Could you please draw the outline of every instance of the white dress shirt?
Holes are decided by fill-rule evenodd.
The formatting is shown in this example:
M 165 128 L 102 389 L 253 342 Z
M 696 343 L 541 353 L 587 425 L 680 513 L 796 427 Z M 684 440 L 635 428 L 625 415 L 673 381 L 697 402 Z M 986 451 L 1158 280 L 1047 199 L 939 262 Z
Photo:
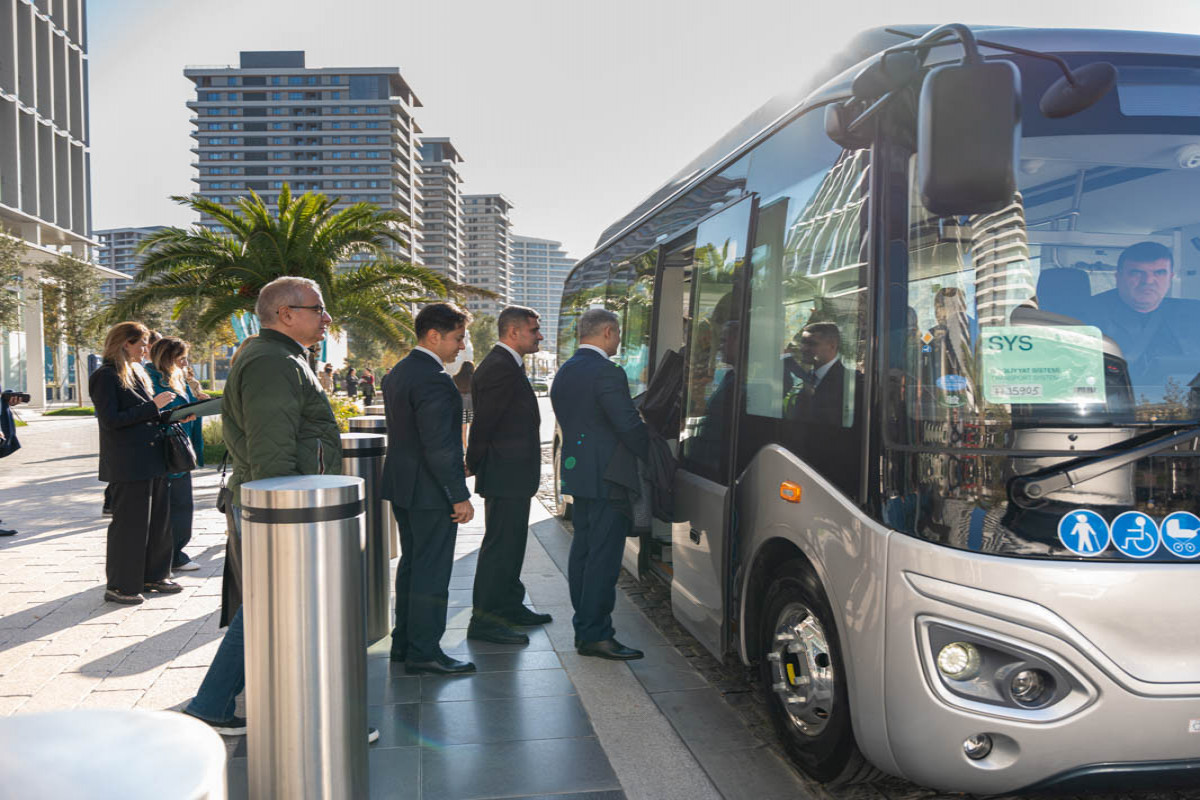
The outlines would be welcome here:
M 497 342 L 498 346 L 502 347 L 510 353 L 521 368 L 524 369 L 524 363 L 522 358 L 513 348 L 502 342 Z
M 585 348 L 593 350 L 600 354 L 607 360 L 611 359 L 610 358 L 609 354 L 599 347 L 591 344 L 579 344 L 580 350 Z

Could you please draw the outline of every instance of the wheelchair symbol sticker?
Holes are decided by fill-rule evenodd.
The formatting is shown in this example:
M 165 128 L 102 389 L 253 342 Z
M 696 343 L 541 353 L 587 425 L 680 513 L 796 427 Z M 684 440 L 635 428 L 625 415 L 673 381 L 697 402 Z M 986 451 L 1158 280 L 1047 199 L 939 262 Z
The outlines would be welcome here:
M 1162 543 L 1171 553 L 1177 557 L 1185 559 L 1194 559 L 1200 556 L 1200 518 L 1189 512 L 1180 511 L 1170 514 L 1163 520 L 1161 532 Z
M 1058 525 L 1058 536 L 1063 545 L 1076 554 L 1087 556 L 1098 555 L 1106 549 L 1110 542 L 1110 532 L 1108 523 L 1096 512 L 1085 509 L 1076 509 L 1062 516 Z
M 1113 543 L 1121 553 L 1132 558 L 1148 558 L 1159 549 L 1160 539 L 1158 526 L 1152 518 L 1142 512 L 1130 511 L 1121 514 L 1114 519 L 1110 526 Z

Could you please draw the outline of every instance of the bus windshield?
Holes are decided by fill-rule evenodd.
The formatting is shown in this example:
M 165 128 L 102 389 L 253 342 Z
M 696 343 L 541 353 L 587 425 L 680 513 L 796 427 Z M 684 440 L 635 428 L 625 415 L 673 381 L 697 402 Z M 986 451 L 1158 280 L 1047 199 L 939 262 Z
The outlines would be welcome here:
M 1033 507 L 1015 508 L 1010 497 L 1011 478 L 1048 469 L 1065 460 L 1117 448 L 1154 429 L 1200 422 L 1200 202 L 1200 64 L 1157 59 L 1151 64 L 1118 59 L 1118 87 L 1095 107 L 1065 120 L 1047 120 L 1032 103 L 1055 76 L 1052 65 L 1019 60 L 1026 99 L 1017 191 L 1008 207 L 987 215 L 944 218 L 931 215 L 920 203 L 915 156 L 909 165 L 907 277 L 885 302 L 889 319 L 887 439 L 892 447 L 892 523 L 953 543 L 946 512 L 963 515 L 961 544 L 1040 555 L 1071 554 L 1054 527 L 1073 509 L 1086 506 L 1106 519 L 1133 509 L 1157 517 L 1176 511 L 1195 513 L 1200 482 L 1194 440 L 1047 497 Z M 985 517 L 995 515 L 989 530 L 1006 545 L 986 546 Z M 927 518 L 931 493 L 943 519 Z M 1124 556 L 1114 551 L 1074 555 Z M 1159 550 L 1150 557 L 1179 556 Z

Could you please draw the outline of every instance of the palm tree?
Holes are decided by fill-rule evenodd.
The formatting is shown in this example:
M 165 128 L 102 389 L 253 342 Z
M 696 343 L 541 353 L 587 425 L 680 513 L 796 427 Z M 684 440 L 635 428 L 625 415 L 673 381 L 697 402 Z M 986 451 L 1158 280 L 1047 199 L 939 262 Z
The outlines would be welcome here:
M 288 274 L 313 279 L 321 288 L 324 301 L 337 327 L 347 322 L 387 342 L 399 344 L 409 341 L 414 329 L 409 307 L 422 301 L 475 291 L 445 279 L 431 270 L 395 259 L 389 251 L 389 245 L 408 246 L 403 234 L 410 221 L 403 213 L 360 202 L 335 212 L 333 208 L 339 199 L 312 192 L 294 196 L 284 183 L 274 210 L 255 193 L 238 200 L 235 208 L 228 208 L 198 195 L 176 196 L 171 199 L 213 219 L 221 228 L 196 225 L 188 229 L 173 227 L 152 233 L 138 245 L 141 263 L 135 287 L 114 303 L 108 315 L 111 320 L 136 318 L 141 310 L 158 300 L 175 300 L 177 313 L 190 308 L 198 310 L 197 328 L 212 331 L 233 314 L 252 310 L 262 287 L 274 279 Z M 370 257 L 354 269 L 338 269 L 360 253 Z

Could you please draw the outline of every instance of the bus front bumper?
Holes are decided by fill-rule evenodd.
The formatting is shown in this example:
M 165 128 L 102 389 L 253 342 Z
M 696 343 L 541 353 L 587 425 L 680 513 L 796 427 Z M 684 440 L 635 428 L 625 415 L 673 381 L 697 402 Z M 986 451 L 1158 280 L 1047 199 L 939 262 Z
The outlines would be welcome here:
M 884 677 L 885 719 L 890 756 L 905 778 L 940 789 L 997 795 L 1033 787 L 1057 789 L 1099 783 L 1107 791 L 1184 777 L 1195 783 L 1200 774 L 1200 648 L 1196 632 L 1200 595 L 1193 590 L 1198 565 L 1060 562 L 987 556 L 952 550 L 902 536 L 892 536 L 889 551 Z M 1012 698 L 1013 675 L 1024 669 L 1037 669 L 1053 688 L 1037 703 L 1023 707 Z M 948 643 L 967 643 L 973 655 L 962 680 L 950 679 L 938 665 L 938 655 Z M 1130 614 L 1143 625 L 1129 625 Z

